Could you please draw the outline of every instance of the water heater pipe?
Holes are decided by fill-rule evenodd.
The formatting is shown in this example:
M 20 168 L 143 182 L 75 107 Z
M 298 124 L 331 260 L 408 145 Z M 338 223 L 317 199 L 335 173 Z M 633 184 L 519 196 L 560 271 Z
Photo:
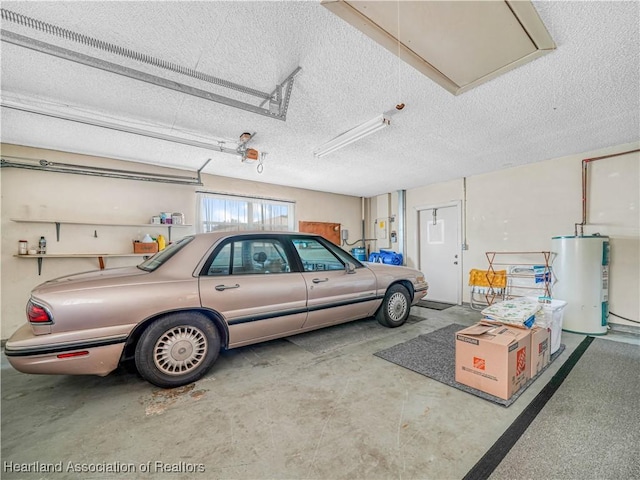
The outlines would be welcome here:
M 582 161 L 582 222 L 575 224 L 574 235 L 578 237 L 578 226 L 580 226 L 580 236 L 584 236 L 584 227 L 587 223 L 587 178 L 588 164 L 594 161 L 615 157 L 637 152 L 640 152 L 640 149 L 637 149 L 598 157 L 584 159 Z

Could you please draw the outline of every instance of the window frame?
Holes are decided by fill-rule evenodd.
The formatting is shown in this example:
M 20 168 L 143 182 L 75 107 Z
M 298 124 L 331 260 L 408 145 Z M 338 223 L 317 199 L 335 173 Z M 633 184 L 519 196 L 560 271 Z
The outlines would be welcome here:
M 220 277 L 243 276 L 243 274 L 233 274 L 234 243 L 239 243 L 244 241 L 263 242 L 277 242 L 282 249 L 287 258 L 289 267 L 289 271 L 279 272 L 272 272 L 268 274 L 277 274 L 300 273 L 300 263 L 298 255 L 288 237 L 275 233 L 270 233 L 266 232 L 264 235 L 246 234 L 242 234 L 232 235 L 226 238 L 215 247 L 203 265 L 198 276 L 205 277 Z M 208 274 L 211 265 L 217 256 L 227 245 L 231 245 L 231 252 L 229 262 L 229 269 L 227 274 L 211 275 Z M 254 273 L 261 276 L 264 273 Z
M 254 196 L 244 196 L 204 191 L 196 191 L 196 233 L 224 232 L 227 231 L 232 232 L 255 231 L 270 231 L 277 232 L 281 231 L 292 232 L 296 231 L 296 201 Z M 244 206 L 238 205 L 238 209 L 243 209 L 246 213 L 246 222 L 227 222 L 209 221 L 204 218 L 204 213 L 203 202 L 207 200 L 236 202 L 240 204 L 244 203 Z M 286 229 L 275 229 L 281 225 L 271 224 L 266 224 L 264 218 L 254 223 L 253 212 L 256 205 L 265 205 L 269 207 L 287 207 L 287 222 Z M 205 224 L 222 226 L 218 229 L 205 229 Z M 225 215 L 229 211 L 225 209 Z
M 346 260 L 353 264 L 356 269 L 365 268 L 367 267 L 355 258 L 348 252 L 322 237 L 318 235 L 309 235 L 298 233 L 290 233 L 284 234 L 276 232 L 266 232 L 263 234 L 241 233 L 235 234 L 231 233 L 228 237 L 222 240 L 211 252 L 199 271 L 198 276 L 205 277 L 211 277 L 215 276 L 224 277 L 232 276 L 232 274 L 222 275 L 207 275 L 213 261 L 220 251 L 228 244 L 232 242 L 255 239 L 264 241 L 270 239 L 278 239 L 283 247 L 286 254 L 289 260 L 290 271 L 282 274 L 293 273 L 305 273 L 303 262 L 293 242 L 295 239 L 303 239 L 314 240 L 320 243 L 328 250 L 344 265 Z M 345 256 L 344 260 L 340 257 Z
M 334 244 L 321 236 L 315 235 L 296 234 L 288 236 L 292 248 L 295 252 L 296 256 L 300 263 L 299 267 L 301 272 L 309 272 L 304 269 L 304 264 L 302 259 L 299 254 L 297 249 L 294 244 L 294 240 L 312 240 L 316 241 L 326 248 L 336 259 L 346 267 L 346 261 L 353 264 L 356 269 L 365 268 L 365 265 L 351 255 L 350 253 Z M 328 271 L 339 271 L 337 270 L 325 270 Z

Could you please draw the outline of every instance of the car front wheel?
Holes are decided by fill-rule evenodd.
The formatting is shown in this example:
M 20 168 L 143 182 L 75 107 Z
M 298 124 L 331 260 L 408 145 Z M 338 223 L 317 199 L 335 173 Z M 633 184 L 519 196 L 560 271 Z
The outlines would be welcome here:
M 395 284 L 388 288 L 382 304 L 376 315 L 377 320 L 381 325 L 392 328 L 398 327 L 404 324 L 409 315 L 411 302 L 408 290 L 403 286 L 399 284 Z
M 135 358 L 136 367 L 143 378 L 153 384 L 163 388 L 172 388 L 191 383 L 201 378 L 211 367 L 218 357 L 220 348 L 220 337 L 216 328 L 211 321 L 202 315 L 191 312 L 182 312 L 169 315 L 155 322 L 144 331 L 136 347 Z

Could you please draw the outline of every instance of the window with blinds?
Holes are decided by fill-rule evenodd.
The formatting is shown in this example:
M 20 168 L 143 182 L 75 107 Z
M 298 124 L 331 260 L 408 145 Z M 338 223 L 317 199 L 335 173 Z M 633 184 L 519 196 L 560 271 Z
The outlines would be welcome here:
M 197 197 L 197 233 L 203 233 L 221 231 L 243 231 L 252 230 L 275 231 L 295 231 L 295 204 L 291 202 L 251 197 L 244 197 L 202 192 L 198 192 Z

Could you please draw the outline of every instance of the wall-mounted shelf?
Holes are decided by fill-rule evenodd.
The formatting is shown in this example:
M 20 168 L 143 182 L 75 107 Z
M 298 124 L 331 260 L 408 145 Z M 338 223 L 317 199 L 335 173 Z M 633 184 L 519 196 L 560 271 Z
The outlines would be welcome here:
M 57 241 L 60 241 L 60 232 L 62 224 L 73 225 L 107 226 L 112 227 L 127 227 L 150 228 L 148 227 L 161 228 L 166 227 L 168 240 L 170 243 L 172 228 L 186 228 L 193 227 L 193 225 L 185 224 L 160 224 L 150 223 L 144 224 L 122 223 L 94 222 L 67 221 L 53 220 L 36 220 L 16 218 L 10 218 L 11 221 L 22 223 L 41 223 L 54 224 L 56 227 L 56 235 Z
M 47 254 L 25 255 L 14 255 L 14 257 L 24 259 L 37 259 L 38 269 L 38 275 L 41 275 L 43 259 L 46 258 L 97 258 L 99 262 L 99 266 L 102 271 L 105 267 L 105 258 L 112 257 L 150 257 L 152 254 L 145 254 L 125 253 L 121 254 L 115 253 L 104 254 L 96 253 L 70 253 L 68 254 Z

